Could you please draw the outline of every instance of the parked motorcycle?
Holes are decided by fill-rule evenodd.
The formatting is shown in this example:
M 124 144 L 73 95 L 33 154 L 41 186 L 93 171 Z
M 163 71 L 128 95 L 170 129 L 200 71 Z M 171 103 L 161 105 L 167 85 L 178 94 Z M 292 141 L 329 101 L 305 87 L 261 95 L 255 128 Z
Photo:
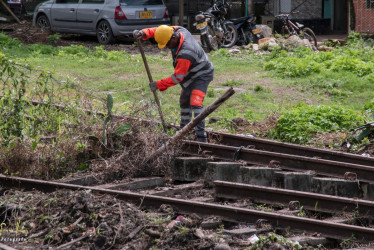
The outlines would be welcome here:
M 235 45 L 238 35 L 237 31 L 234 25 L 231 21 L 225 19 L 225 15 L 226 15 L 230 6 L 223 0 L 219 1 L 215 0 L 213 2 L 213 6 L 204 12 L 199 12 L 195 17 L 196 22 L 194 24 L 201 34 L 200 38 L 202 46 L 206 48 L 209 51 L 213 50 L 217 50 L 221 47 L 225 48 L 229 48 Z
M 236 44 L 240 46 L 241 45 L 246 45 L 250 43 L 258 43 L 258 40 L 264 37 L 262 34 L 260 29 L 256 29 L 256 17 L 253 15 L 251 15 L 247 17 L 243 17 L 235 19 L 231 19 L 231 20 L 234 24 L 238 32 L 238 38 Z

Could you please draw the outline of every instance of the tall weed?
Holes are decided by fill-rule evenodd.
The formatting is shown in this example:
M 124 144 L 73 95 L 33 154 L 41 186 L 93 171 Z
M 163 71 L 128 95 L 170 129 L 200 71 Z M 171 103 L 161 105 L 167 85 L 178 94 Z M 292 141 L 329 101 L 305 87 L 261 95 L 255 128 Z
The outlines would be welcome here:
M 33 66 L 17 63 L 0 52 L 0 73 L 1 91 L 0 104 L 0 172 L 5 173 L 21 173 L 23 168 L 27 169 L 29 175 L 32 168 L 33 175 L 54 176 L 60 175 L 66 171 L 74 171 L 75 167 L 88 158 L 75 158 L 79 155 L 72 153 L 77 141 L 84 140 L 84 135 L 81 130 L 90 124 L 95 124 L 94 119 L 78 109 L 78 107 L 85 107 L 88 93 L 78 88 L 68 80 L 63 82 L 56 80 L 50 72 L 37 70 Z

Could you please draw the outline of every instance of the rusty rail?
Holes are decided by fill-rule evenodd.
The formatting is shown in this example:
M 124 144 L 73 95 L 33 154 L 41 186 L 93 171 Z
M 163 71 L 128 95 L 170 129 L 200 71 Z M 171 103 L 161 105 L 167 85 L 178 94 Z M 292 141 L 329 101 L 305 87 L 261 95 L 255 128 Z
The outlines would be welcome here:
M 370 166 L 374 166 L 374 158 L 361 156 L 359 155 L 348 153 L 329 150 L 323 149 L 313 148 L 295 144 L 286 143 L 275 141 L 257 138 L 253 138 L 245 136 L 214 132 L 210 132 L 209 137 L 224 145 L 236 146 L 237 147 L 243 146 L 245 147 L 249 146 L 253 146 L 254 149 L 267 151 L 309 157 L 319 158 L 334 161 L 350 163 Z
M 284 189 L 253 185 L 220 181 L 214 181 L 215 197 L 229 199 L 250 199 L 260 203 L 273 204 L 283 204 L 288 205 L 290 201 L 298 201 L 306 210 L 330 213 L 349 212 L 353 212 L 358 211 L 361 216 L 374 216 L 374 202 L 355 198 L 350 198 L 306 192 Z
M 343 178 L 346 172 L 356 172 L 358 180 L 370 183 L 374 182 L 374 167 L 355 164 L 314 158 L 306 157 L 302 156 L 285 154 L 273 152 L 265 151 L 221 145 L 205 143 L 201 143 L 190 141 L 185 141 L 183 148 L 184 151 L 194 154 L 198 154 L 204 151 L 209 151 L 211 155 L 221 159 L 233 161 L 234 160 L 242 160 L 253 164 L 268 165 L 271 161 L 275 161 L 279 163 L 279 167 L 282 169 L 297 171 L 307 171 L 309 170 L 317 172 L 318 174 L 332 177 Z
M 265 219 L 275 226 L 282 227 L 288 227 L 295 229 L 311 232 L 318 232 L 328 237 L 339 239 L 345 239 L 349 238 L 353 235 L 359 240 L 365 242 L 372 240 L 374 237 L 374 229 L 345 224 L 324 221 L 313 219 L 274 213 L 223 205 L 219 205 L 210 203 L 199 202 L 149 195 L 139 194 L 131 192 L 102 189 L 103 188 L 88 187 L 76 185 L 15 177 L 0 175 L 0 182 L 1 186 L 10 188 L 35 189 L 42 191 L 53 191 L 57 189 L 84 190 L 91 190 L 92 192 L 112 195 L 119 199 L 130 201 L 142 206 L 159 206 L 163 204 L 168 204 L 177 208 L 179 212 L 196 213 L 203 215 L 212 215 L 221 216 L 229 219 L 245 221 L 254 224 L 260 219 Z

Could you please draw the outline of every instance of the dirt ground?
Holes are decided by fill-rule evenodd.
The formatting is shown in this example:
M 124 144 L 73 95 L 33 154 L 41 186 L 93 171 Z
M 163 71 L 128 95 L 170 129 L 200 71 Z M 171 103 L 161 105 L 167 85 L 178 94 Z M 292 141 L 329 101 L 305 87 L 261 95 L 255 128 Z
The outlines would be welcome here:
M 2 243 L 20 249 L 57 249 L 57 247 L 64 249 L 70 248 L 77 249 L 117 249 L 121 248 L 128 249 L 148 249 L 152 246 L 158 249 L 180 249 L 186 247 L 192 249 L 203 249 L 207 246 L 214 246 L 213 239 L 200 239 L 194 234 L 201 219 L 197 216 L 189 218 L 174 213 L 172 208 L 155 210 L 142 211 L 136 205 L 122 201 L 107 195 L 95 195 L 86 191 L 76 191 L 60 190 L 54 193 L 46 194 L 34 191 L 28 192 L 10 190 L 5 192 L 3 198 L 8 202 L 0 206 L 2 211 L 1 215 L 2 229 L 0 238 Z M 184 219 L 174 225 L 168 225 L 178 217 Z M 181 228 L 186 231 L 181 233 Z
M 186 215 L 175 212 L 171 206 L 163 205 L 155 209 L 142 210 L 136 205 L 119 200 L 112 196 L 106 195 L 95 195 L 87 191 L 77 191 L 61 190 L 47 194 L 36 191 L 25 192 L 14 190 L 0 190 L 6 202 L 2 201 L 0 207 L 0 217 L 2 227 L 0 233 L 0 243 L 19 249 L 155 249 L 244 249 L 250 247 L 251 243 L 247 235 L 237 236 L 224 235 L 223 230 L 248 227 L 244 224 L 228 224 L 216 217 L 209 217 L 203 218 L 195 214 Z M 270 243 L 264 248 L 273 249 L 292 249 L 288 246 L 277 243 Z

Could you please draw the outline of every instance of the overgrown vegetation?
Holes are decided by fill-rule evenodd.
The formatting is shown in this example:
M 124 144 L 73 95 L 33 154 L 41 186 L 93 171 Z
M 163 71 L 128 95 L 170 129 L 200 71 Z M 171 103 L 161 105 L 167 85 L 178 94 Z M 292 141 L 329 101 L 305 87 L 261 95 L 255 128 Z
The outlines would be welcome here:
M 274 137 L 283 141 L 303 144 L 312 139 L 313 135 L 320 132 L 329 132 L 331 133 L 341 131 L 348 131 L 358 126 L 364 122 L 364 118 L 361 113 L 356 111 L 339 106 L 325 106 L 327 105 L 310 106 L 302 103 L 289 111 L 284 113 L 283 114 L 278 121 L 274 133 Z
M 0 172 L 7 174 L 45 178 L 59 178 L 71 172 L 83 171 L 89 168 L 102 172 L 99 167 L 106 163 L 106 170 L 112 169 L 117 172 L 119 176 L 134 176 L 144 174 L 160 173 L 165 170 L 163 159 L 159 159 L 160 167 L 159 169 L 156 162 L 152 171 L 143 161 L 152 152 L 148 147 L 156 148 L 160 146 L 159 133 L 153 133 L 158 130 L 157 126 L 151 126 L 146 129 L 142 130 L 134 123 L 126 121 L 112 121 L 113 98 L 110 94 L 105 97 L 93 93 L 77 84 L 71 79 L 57 80 L 51 72 L 40 70 L 27 63 L 22 64 L 16 62 L 4 54 L 0 52 L 0 80 L 2 84 L 2 93 L 0 100 Z M 61 49 L 60 53 L 66 53 L 80 57 L 79 53 L 91 53 L 87 50 L 73 47 Z M 92 56 L 106 55 L 106 51 L 97 48 Z M 5 39 L 5 44 L 20 45 L 15 41 Z M 142 108 L 132 108 L 132 112 L 140 112 Z M 155 134 L 154 136 L 144 136 L 144 133 Z M 85 112 L 84 108 L 95 112 Z M 99 114 L 95 111 L 105 111 Z
M 26 174 L 48 178 L 61 176 L 71 171 L 84 170 L 92 166 L 92 159 L 101 159 L 100 163 L 110 167 L 116 159 L 106 160 L 122 151 L 124 146 L 129 146 L 129 138 L 123 140 L 116 132 L 119 126 L 122 135 L 134 135 L 139 143 L 126 153 L 128 157 L 147 141 L 143 130 L 130 125 L 129 121 L 115 122 L 111 119 L 111 114 L 119 113 L 127 115 L 158 119 L 157 109 L 148 86 L 148 81 L 140 55 L 118 50 L 107 51 L 103 46 L 91 48 L 80 45 L 61 47 L 54 46 L 62 38 L 56 34 L 49 37 L 49 45 L 35 44 L 26 46 L 16 39 L 0 34 L 2 97 L 0 101 L 1 173 L 18 174 L 24 171 L 20 168 L 10 170 L 10 166 L 26 164 L 40 167 Z M 316 53 L 302 46 L 292 51 L 275 49 L 268 53 L 258 55 L 249 50 L 241 50 L 237 55 L 222 49 L 209 56 L 215 67 L 215 79 L 210 85 L 205 102 L 206 107 L 229 87 L 234 87 L 238 93 L 214 114 L 220 118 L 217 123 L 208 124 L 214 129 L 247 134 L 296 143 L 319 145 L 334 147 L 355 128 L 371 120 L 373 115 L 374 54 L 371 41 L 364 40 L 359 34 L 351 33 L 346 46 L 338 47 L 331 51 Z M 179 123 L 179 112 L 178 101 L 180 89 L 174 86 L 159 95 L 167 123 Z M 158 54 L 146 55 L 155 80 L 172 74 L 170 52 L 162 51 Z M 82 108 L 104 111 L 104 116 L 88 114 L 77 109 Z M 316 142 L 335 134 L 340 134 L 338 139 L 322 143 Z M 157 147 L 160 143 L 157 135 L 148 146 Z M 156 135 L 159 128 L 153 127 L 145 132 Z M 148 153 L 142 152 L 133 159 L 144 159 Z M 114 102 L 109 111 L 107 97 Z M 32 104 L 31 99 L 48 105 Z M 62 111 L 56 104 L 65 106 Z

